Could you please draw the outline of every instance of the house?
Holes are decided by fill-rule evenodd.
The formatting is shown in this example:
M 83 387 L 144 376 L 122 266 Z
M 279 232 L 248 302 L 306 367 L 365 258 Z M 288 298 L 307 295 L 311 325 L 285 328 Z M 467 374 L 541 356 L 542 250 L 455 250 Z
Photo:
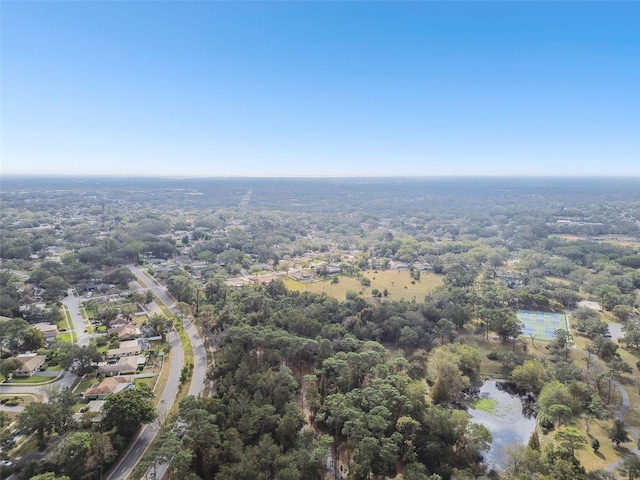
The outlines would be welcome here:
M 139 346 L 143 350 L 147 350 L 149 347 L 149 340 L 147 339 L 142 338 L 138 338 L 136 339 L 124 341 L 120 341 L 119 348 L 125 348 Z
M 15 357 L 23 363 L 22 367 L 16 369 L 13 373 L 13 377 L 29 377 L 33 375 L 40 370 L 41 366 L 45 363 L 46 356 L 42 355 L 32 354 L 25 354 Z
M 113 376 L 129 374 L 135 374 L 139 365 L 138 357 L 129 356 L 120 358 L 116 363 L 106 363 L 99 365 L 98 372 L 106 376 Z
M 167 266 L 168 264 L 167 260 L 166 259 L 158 258 L 148 258 L 144 260 L 146 264 L 163 266 Z
M 106 378 L 96 386 L 88 389 L 84 393 L 84 398 L 88 400 L 103 400 L 108 396 L 130 387 L 130 382 L 124 377 L 115 376 L 117 377 L 110 377 Z
M 48 342 L 55 340 L 58 333 L 58 329 L 56 325 L 54 325 L 44 322 L 40 322 L 42 323 L 37 323 L 32 326 L 36 328 L 43 333 L 45 341 Z
M 122 326 L 113 327 L 109 328 L 107 332 L 110 335 L 117 335 L 119 339 L 132 339 L 140 336 L 141 332 L 139 328 L 135 326 L 131 325 L 120 325 Z
M 140 355 L 141 351 L 140 345 L 134 345 L 136 346 L 125 347 L 121 348 L 111 349 L 107 351 L 107 359 L 119 359 L 122 357 L 132 356 L 136 356 Z
M 87 292 L 91 292 L 104 293 L 109 291 L 115 289 L 115 284 L 97 283 L 86 284 L 85 289 Z

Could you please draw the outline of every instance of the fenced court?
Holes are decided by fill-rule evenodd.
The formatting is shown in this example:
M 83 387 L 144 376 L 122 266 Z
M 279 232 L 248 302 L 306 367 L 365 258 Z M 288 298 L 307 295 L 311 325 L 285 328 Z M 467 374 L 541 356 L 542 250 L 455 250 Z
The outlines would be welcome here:
M 518 318 L 524 323 L 522 336 L 527 336 L 535 335 L 535 339 L 546 340 L 554 340 L 554 330 L 563 329 L 569 332 L 568 322 L 565 314 L 552 313 L 548 312 L 523 310 L 519 310 L 517 313 Z

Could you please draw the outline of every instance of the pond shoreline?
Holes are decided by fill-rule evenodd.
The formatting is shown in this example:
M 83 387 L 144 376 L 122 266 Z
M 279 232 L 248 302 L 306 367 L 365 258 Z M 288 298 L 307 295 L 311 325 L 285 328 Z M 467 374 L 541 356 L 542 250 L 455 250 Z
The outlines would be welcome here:
M 537 417 L 538 407 L 537 398 L 534 393 L 526 389 L 518 388 L 513 382 L 498 378 L 486 378 L 477 383 L 477 385 L 470 388 L 465 391 L 465 399 L 467 403 L 464 406 L 466 411 L 472 405 L 470 403 L 482 398 L 481 393 L 482 386 L 489 382 L 495 382 L 496 388 L 507 393 L 512 396 L 519 398 L 522 404 L 523 414 L 527 417 Z
M 519 389 L 512 383 L 499 380 L 487 379 L 481 385 L 470 390 L 468 394 L 468 401 L 482 402 L 479 409 L 469 403 L 467 407 L 467 411 L 472 421 L 484 425 L 492 435 L 493 439 L 490 449 L 484 454 L 485 461 L 489 469 L 495 469 L 502 472 L 506 467 L 506 462 L 509 448 L 517 444 L 526 445 L 531 435 L 536 429 L 537 402 L 533 394 Z

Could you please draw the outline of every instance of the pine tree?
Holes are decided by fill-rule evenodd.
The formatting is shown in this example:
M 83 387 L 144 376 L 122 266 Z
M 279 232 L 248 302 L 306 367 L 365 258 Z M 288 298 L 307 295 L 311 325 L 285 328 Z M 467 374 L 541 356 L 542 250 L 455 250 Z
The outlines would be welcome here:
M 621 443 L 627 443 L 631 440 L 622 420 L 615 419 L 612 426 L 609 430 L 607 435 L 610 440 L 615 444 L 617 449 Z

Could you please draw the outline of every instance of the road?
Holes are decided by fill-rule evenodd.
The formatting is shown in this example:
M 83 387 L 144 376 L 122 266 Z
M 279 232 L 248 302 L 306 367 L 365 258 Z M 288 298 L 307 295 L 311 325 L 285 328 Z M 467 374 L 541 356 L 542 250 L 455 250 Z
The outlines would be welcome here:
M 121 480 L 127 478 L 159 430 L 159 422 L 144 426 L 125 455 L 120 460 L 105 480 Z M 184 360 L 184 354 L 181 342 L 176 332 L 171 331 L 168 336 L 171 347 L 171 369 L 168 382 L 162 394 L 158 410 L 160 420 L 170 410 L 178 393 L 179 381 Z M 207 365 L 204 345 L 198 331 L 187 319 L 182 319 L 183 326 L 188 334 L 194 353 L 194 367 L 191 385 L 188 394 L 193 395 L 198 395 L 202 393 L 206 376 Z M 143 270 L 133 265 L 128 265 L 131 271 L 141 284 L 147 286 L 144 290 L 148 289 L 178 318 L 183 317 L 163 287 L 154 282 L 146 276 Z M 157 478 L 161 478 L 166 473 L 167 465 L 158 465 L 156 468 Z
M 637 429 L 624 422 L 624 416 L 629 408 L 629 395 L 625 388 L 616 380 L 612 382 L 621 394 L 621 405 L 616 414 L 616 418 L 622 420 L 627 430 L 630 434 L 635 444 L 636 442 L 636 448 L 630 450 L 629 454 L 636 455 L 640 453 L 637 443 L 640 433 Z M 621 467 L 624 461 L 624 457 L 606 466 L 603 470 L 609 471 L 613 471 Z
M 616 380 L 612 380 L 612 383 L 619 392 L 621 396 L 621 404 L 615 414 L 615 418 L 622 420 L 627 430 L 636 444 L 640 434 L 637 429 L 628 424 L 624 421 L 624 417 L 629 408 L 630 402 L 628 393 L 624 387 Z M 597 370 L 601 370 L 601 366 L 597 357 L 590 352 L 579 348 L 574 349 L 588 356 L 588 360 L 587 361 L 592 363 L 593 367 Z M 624 457 L 605 466 L 602 470 L 609 471 L 613 471 L 621 467 L 624 461 Z M 629 454 L 636 455 L 640 454 L 640 448 L 630 449 Z
M 176 306 L 174 301 L 168 294 L 165 288 L 151 281 L 145 274 L 143 269 L 133 265 L 128 266 L 137 279 L 143 282 L 166 307 L 178 318 L 183 318 L 182 323 L 190 339 L 194 354 L 194 367 L 191 386 L 188 392 L 189 395 L 200 395 L 204 388 L 204 384 L 206 379 L 207 365 L 206 351 L 201 337 L 197 329 L 188 319 L 184 318 L 182 314 Z
M 61 378 L 54 382 L 38 385 L 30 386 L 26 384 L 0 384 L 0 394 L 14 395 L 19 394 L 27 394 L 36 395 L 42 397 L 44 401 L 47 401 L 51 393 L 57 393 L 61 388 L 65 387 L 70 388 L 77 376 L 67 371 L 61 372 Z
M 69 313 L 70 314 L 76 336 L 76 343 L 81 346 L 88 345 L 90 344 L 90 335 L 85 332 L 86 326 L 84 319 L 81 312 L 80 305 L 86 298 L 75 296 L 74 291 L 70 289 L 67 295 L 61 302 Z
M 184 360 L 184 354 L 181 342 L 176 332 L 172 331 L 168 333 L 168 340 L 171 347 L 171 367 L 168 382 L 160 398 L 158 409 L 158 419 L 161 421 L 172 406 L 178 392 L 179 380 Z M 144 452 L 153 440 L 159 429 L 159 422 L 154 422 L 143 427 L 127 452 L 119 461 L 116 466 L 105 479 L 110 480 L 117 480 L 126 479 L 134 468 Z

